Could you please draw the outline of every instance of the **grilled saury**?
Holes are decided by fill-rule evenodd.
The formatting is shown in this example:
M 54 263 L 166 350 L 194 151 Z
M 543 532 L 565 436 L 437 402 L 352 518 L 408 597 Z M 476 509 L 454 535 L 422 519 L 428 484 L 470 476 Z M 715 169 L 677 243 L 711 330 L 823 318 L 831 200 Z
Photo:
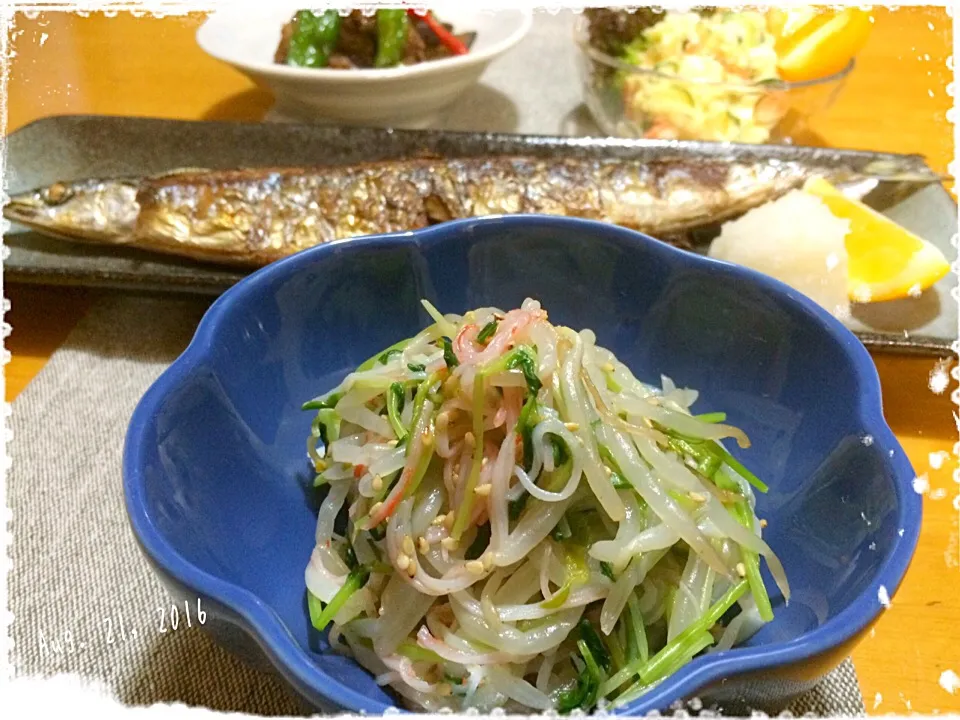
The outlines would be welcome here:
M 124 245 L 207 260 L 253 266 L 262 265 L 317 244 L 364 235 L 411 230 L 453 219 L 500 214 L 535 213 L 572 216 L 614 223 L 661 237 L 731 218 L 784 193 L 816 173 L 807 166 L 787 162 L 744 164 L 707 160 L 695 163 L 681 160 L 652 161 L 501 157 L 487 158 L 401 160 L 343 166 L 217 171 L 187 170 L 138 179 L 94 179 L 53 185 L 13 197 L 3 211 L 6 218 L 49 234 L 80 241 Z

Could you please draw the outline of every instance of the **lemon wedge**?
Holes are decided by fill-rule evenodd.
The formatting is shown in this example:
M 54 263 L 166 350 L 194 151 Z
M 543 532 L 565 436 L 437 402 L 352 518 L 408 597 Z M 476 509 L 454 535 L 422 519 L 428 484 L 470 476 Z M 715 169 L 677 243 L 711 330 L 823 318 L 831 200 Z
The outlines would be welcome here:
M 850 230 L 844 241 L 848 256 L 848 291 L 850 299 L 856 302 L 877 302 L 917 296 L 943 278 L 950 270 L 949 264 L 942 252 L 927 241 L 909 232 L 891 220 L 863 204 L 844 195 L 836 188 L 821 178 L 812 178 L 805 183 L 803 190 L 819 198 L 836 217 L 850 221 Z
M 779 58 L 779 69 L 782 79 L 793 82 L 820 79 L 840 72 L 864 46 L 872 29 L 870 14 L 858 8 L 848 8 L 838 11 L 822 9 L 811 12 L 807 7 L 806 12 L 799 10 L 786 13 L 783 17 L 767 22 L 780 29 L 777 34 L 777 51 Z

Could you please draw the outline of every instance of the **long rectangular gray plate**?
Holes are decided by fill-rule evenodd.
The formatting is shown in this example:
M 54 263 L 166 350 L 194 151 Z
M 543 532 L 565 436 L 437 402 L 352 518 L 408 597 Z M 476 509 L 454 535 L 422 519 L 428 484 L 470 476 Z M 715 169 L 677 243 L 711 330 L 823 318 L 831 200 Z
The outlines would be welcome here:
M 60 116 L 37 121 L 14 132 L 7 140 L 7 191 L 11 194 L 54 182 L 85 178 L 147 175 L 184 167 L 220 168 L 319 165 L 414 157 L 426 154 L 457 157 L 505 154 L 651 159 L 669 157 L 806 161 L 821 166 L 921 174 L 930 172 L 920 157 L 792 146 L 746 146 L 691 142 L 636 141 L 592 138 L 329 127 L 308 125 L 196 122 L 99 116 Z M 131 249 L 77 245 L 51 238 L 14 225 L 3 240 L 11 251 L 3 266 L 6 281 L 82 285 L 149 291 L 219 294 L 243 277 L 245 273 L 190 260 L 156 255 Z M 871 349 L 946 355 L 958 335 L 958 307 L 950 293 L 957 281 L 952 273 L 919 298 L 859 306 L 848 324 Z M 939 247 L 952 262 L 956 253 L 950 242 L 957 230 L 957 206 L 941 184 L 921 186 L 902 182 L 885 182 L 867 198 L 869 202 L 907 228 Z

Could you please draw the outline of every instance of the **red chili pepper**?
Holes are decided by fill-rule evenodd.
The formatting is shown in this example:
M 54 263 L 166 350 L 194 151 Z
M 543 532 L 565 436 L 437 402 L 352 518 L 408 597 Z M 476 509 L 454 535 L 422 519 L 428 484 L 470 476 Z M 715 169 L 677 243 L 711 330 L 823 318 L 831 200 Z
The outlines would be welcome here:
M 353 476 L 357 479 L 361 478 L 365 474 L 366 470 L 366 466 L 362 464 L 359 464 L 354 467 Z
M 407 10 L 409 15 L 422 19 L 443 45 L 456 55 L 468 54 L 468 48 L 456 37 L 444 28 L 428 10 L 421 15 L 411 8 Z

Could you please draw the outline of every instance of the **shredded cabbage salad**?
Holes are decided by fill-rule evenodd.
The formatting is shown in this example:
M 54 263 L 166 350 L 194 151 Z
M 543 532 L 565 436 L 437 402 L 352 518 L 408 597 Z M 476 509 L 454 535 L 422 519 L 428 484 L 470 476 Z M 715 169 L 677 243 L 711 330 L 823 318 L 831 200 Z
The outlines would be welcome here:
M 316 543 L 305 573 L 311 624 L 328 635 L 331 648 L 349 654 L 415 710 L 600 710 L 638 698 L 700 653 L 733 647 L 774 616 L 759 570 L 761 555 L 786 601 L 790 592 L 782 566 L 762 537 L 752 488 L 767 488 L 723 447 L 726 440 L 750 447 L 745 433 L 725 423 L 724 413 L 690 414 L 698 394 L 663 377 L 660 389 L 640 382 L 611 352 L 597 345 L 594 332 L 552 325 L 537 301 L 528 299 L 517 309 L 480 308 L 462 315 L 443 315 L 423 301 L 434 322 L 423 331 L 368 360 L 331 391 L 303 405 L 316 413 L 307 452 L 327 493 L 317 516 Z

